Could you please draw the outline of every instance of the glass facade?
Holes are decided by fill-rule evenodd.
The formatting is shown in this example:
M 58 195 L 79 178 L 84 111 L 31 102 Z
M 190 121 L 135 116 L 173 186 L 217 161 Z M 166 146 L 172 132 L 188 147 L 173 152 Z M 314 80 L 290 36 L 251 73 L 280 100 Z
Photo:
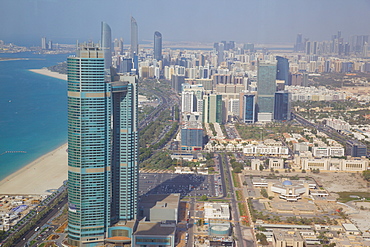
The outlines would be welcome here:
M 113 82 L 111 87 L 112 93 L 113 130 L 112 137 L 113 141 L 112 156 L 112 224 L 113 224 L 121 220 L 131 220 L 135 218 L 137 209 L 138 172 L 137 155 L 138 132 L 136 128 L 137 124 L 137 91 L 135 83 L 121 82 Z
M 75 246 L 93 246 L 95 242 L 101 244 L 107 234 L 108 228 L 120 220 L 132 220 L 136 218 L 137 204 L 138 171 L 137 154 L 138 133 L 137 128 L 137 90 L 136 77 L 129 76 L 125 82 L 105 82 L 103 51 L 95 47 L 80 47 L 77 53 L 77 57 L 69 57 L 67 61 L 68 67 L 68 192 L 69 202 L 68 225 L 68 243 Z
M 259 113 L 273 113 L 274 107 L 274 95 L 276 91 L 276 62 L 260 61 L 258 63 L 257 79 L 258 107 Z
M 274 120 L 281 121 L 287 121 L 291 119 L 290 115 L 291 115 L 290 99 L 290 95 L 289 92 L 285 91 L 275 92 L 274 116 Z
M 157 61 L 162 60 L 162 34 L 160 32 L 156 31 L 154 35 L 154 59 L 159 60 Z
M 255 123 L 256 121 L 256 114 L 255 99 L 255 95 L 251 94 L 249 94 L 243 96 L 244 101 L 243 110 L 244 108 L 243 117 L 244 123 Z
M 96 55 L 99 51 L 95 48 L 91 48 L 91 52 L 87 50 L 90 55 L 84 58 L 78 57 L 69 57 L 67 61 L 68 65 L 68 185 L 69 207 L 68 221 L 69 237 L 70 243 L 76 245 L 80 241 L 95 241 L 104 238 L 105 231 L 109 224 L 110 204 L 110 187 L 106 179 L 110 177 L 110 154 L 109 156 L 110 144 L 109 138 L 110 130 L 110 101 L 107 93 L 110 85 L 104 82 L 104 59 Z
M 288 59 L 280 56 L 276 56 L 277 64 L 277 70 L 276 79 L 279 80 L 283 80 L 285 81 L 285 85 L 290 85 L 289 80 L 289 63 Z

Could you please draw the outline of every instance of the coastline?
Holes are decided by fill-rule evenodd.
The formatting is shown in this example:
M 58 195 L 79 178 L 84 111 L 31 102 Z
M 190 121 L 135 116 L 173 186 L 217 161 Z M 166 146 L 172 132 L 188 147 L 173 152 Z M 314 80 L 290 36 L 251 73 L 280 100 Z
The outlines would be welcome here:
M 30 69 L 29 71 L 43 75 L 59 79 L 63 80 L 67 80 L 67 74 L 62 74 L 55 72 L 53 72 L 47 69 L 48 68 L 43 68 L 41 69 Z
M 50 194 L 55 190 L 59 188 L 68 177 L 67 166 L 68 160 L 67 143 L 42 156 L 28 164 L 19 170 L 13 173 L 0 181 L 0 194 L 15 195 L 28 195 L 32 194 L 43 195 Z
M 59 188 L 68 177 L 67 167 L 68 163 L 67 143 L 66 143 L 51 151 L 45 154 L 6 177 L 0 181 L 0 194 L 9 195 L 29 195 L 33 194 L 42 195 L 46 195 L 50 194 L 55 190 Z M 45 68 L 40 69 L 30 69 L 29 71 L 43 75 L 63 80 L 67 80 L 67 75 L 60 74 L 56 72 L 53 72 Z

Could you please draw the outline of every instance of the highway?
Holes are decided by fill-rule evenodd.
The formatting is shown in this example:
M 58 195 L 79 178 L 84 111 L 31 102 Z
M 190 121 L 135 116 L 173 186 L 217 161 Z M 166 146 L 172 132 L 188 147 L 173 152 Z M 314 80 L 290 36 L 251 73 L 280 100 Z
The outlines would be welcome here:
M 222 166 L 226 169 L 223 169 L 223 173 L 224 173 L 228 180 L 229 189 L 231 196 L 231 208 L 232 218 L 234 222 L 234 226 L 233 230 L 236 237 L 236 242 L 238 242 L 237 246 L 241 247 L 245 247 L 244 242 L 243 236 L 241 231 L 240 218 L 239 211 L 236 198 L 236 194 L 234 188 L 232 177 L 228 160 L 225 154 L 220 154 L 222 161 Z
M 35 230 L 36 228 L 40 228 L 39 229 L 37 232 L 40 233 L 41 230 L 44 225 L 59 212 L 60 208 L 64 207 L 68 200 L 66 195 L 65 195 L 62 201 L 61 201 L 52 208 L 43 218 L 38 221 L 36 225 L 32 228 L 24 235 L 16 241 L 13 244 L 14 247 L 22 247 L 26 246 L 27 243 L 36 232 Z M 40 241 L 37 242 L 41 243 L 42 242 L 41 238 Z

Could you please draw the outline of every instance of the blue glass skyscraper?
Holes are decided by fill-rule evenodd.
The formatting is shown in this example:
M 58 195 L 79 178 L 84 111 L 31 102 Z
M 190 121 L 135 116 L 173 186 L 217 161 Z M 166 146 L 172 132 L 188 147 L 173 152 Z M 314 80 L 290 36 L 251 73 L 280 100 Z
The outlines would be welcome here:
M 114 82 L 107 81 L 105 77 L 104 56 L 104 50 L 92 44 L 87 44 L 79 46 L 75 57 L 69 57 L 67 62 L 68 66 L 68 187 L 69 204 L 68 225 L 68 241 L 71 246 L 97 246 L 107 242 L 112 243 L 129 243 L 135 223 L 137 208 L 138 167 L 137 158 L 137 145 L 138 141 L 137 120 L 137 79 L 133 76 L 121 77 L 120 81 Z
M 280 56 L 276 56 L 277 64 L 277 70 L 276 79 L 279 80 L 283 80 L 285 81 L 285 85 L 290 85 L 289 80 L 289 63 L 288 59 Z
M 243 122 L 246 123 L 254 123 L 257 121 L 256 118 L 256 107 L 255 98 L 256 98 L 254 94 L 247 94 L 243 96 Z
M 274 120 L 279 121 L 287 121 L 291 120 L 291 94 L 287 91 L 279 91 L 275 93 L 274 115 Z
M 105 82 L 104 69 L 104 52 L 93 44 L 79 46 L 75 57 L 69 57 L 67 61 L 68 67 L 68 186 L 69 207 L 68 222 L 69 244 L 77 246 L 85 246 L 81 243 L 92 243 L 104 239 L 106 231 L 110 224 L 110 166 L 111 162 L 110 151 L 110 110 L 111 106 L 109 96 L 110 84 Z

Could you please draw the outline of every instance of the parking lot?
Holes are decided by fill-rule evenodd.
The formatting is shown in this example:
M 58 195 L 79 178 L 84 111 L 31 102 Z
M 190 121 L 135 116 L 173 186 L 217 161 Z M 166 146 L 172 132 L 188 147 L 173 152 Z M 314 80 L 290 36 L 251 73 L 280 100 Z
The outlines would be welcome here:
M 214 175 L 206 175 L 184 174 L 157 173 L 140 173 L 139 178 L 139 195 L 150 194 L 161 194 L 180 193 L 182 198 L 189 195 L 194 196 L 198 196 L 207 195 L 208 197 L 212 197 L 217 196 L 215 190 L 215 182 Z

